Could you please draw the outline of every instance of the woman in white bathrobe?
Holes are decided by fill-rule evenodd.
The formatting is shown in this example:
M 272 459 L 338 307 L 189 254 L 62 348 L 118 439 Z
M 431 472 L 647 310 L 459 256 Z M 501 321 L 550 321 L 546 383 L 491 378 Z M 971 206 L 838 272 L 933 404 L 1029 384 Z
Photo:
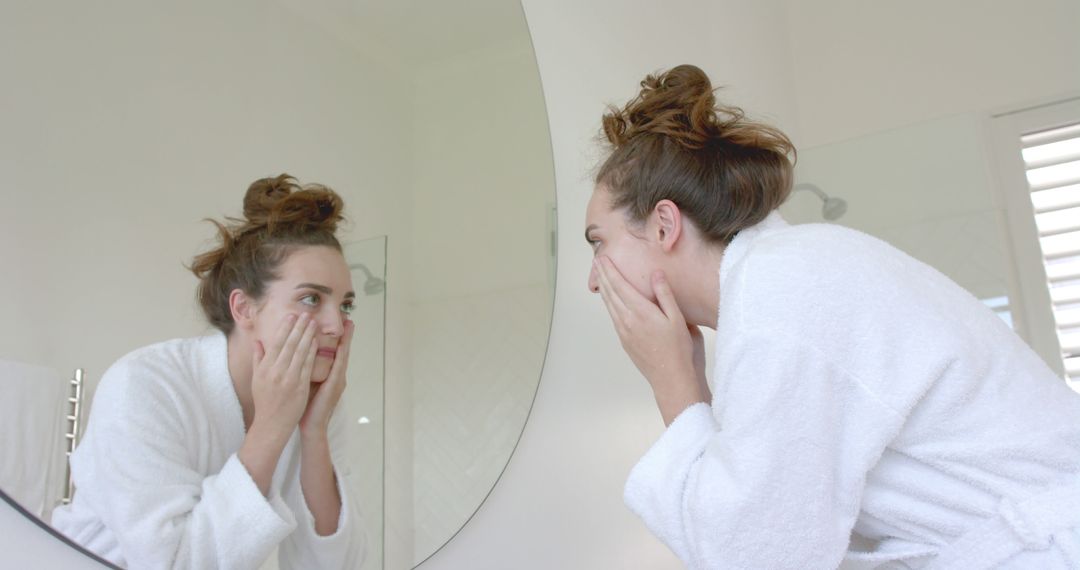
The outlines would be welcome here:
M 76 490 L 72 504 L 54 511 L 52 524 L 72 539 L 119 566 L 132 568 L 257 569 L 277 548 L 280 568 L 358 569 L 365 553 L 360 516 L 338 454 L 343 453 L 343 419 L 333 413 L 344 390 L 353 326 L 348 317 L 354 296 L 350 273 L 334 233 L 343 205 L 339 195 L 320 185 L 301 186 L 285 174 L 253 182 L 244 199 L 244 218 L 218 225 L 220 244 L 195 258 L 191 268 L 200 280 L 197 297 L 207 318 L 217 330 L 209 336 L 168 341 L 139 349 L 116 362 L 104 375 L 97 390 L 85 436 L 70 460 Z
M 846 559 L 862 567 L 924 568 L 1080 568 L 1080 399 L 1004 323 L 964 290 L 934 270 L 871 236 L 833 225 L 787 225 L 775 210 L 791 191 L 793 145 L 780 130 L 747 120 L 736 107 L 717 107 L 709 79 L 695 66 L 681 66 L 644 80 L 638 97 L 604 116 L 603 127 L 612 152 L 600 168 L 587 213 L 586 239 L 596 251 L 588 287 L 602 296 L 626 352 L 650 383 L 667 430 L 633 469 L 625 487 L 625 502 L 690 568 L 835 569 Z M 716 327 L 715 368 L 707 382 L 701 326 Z

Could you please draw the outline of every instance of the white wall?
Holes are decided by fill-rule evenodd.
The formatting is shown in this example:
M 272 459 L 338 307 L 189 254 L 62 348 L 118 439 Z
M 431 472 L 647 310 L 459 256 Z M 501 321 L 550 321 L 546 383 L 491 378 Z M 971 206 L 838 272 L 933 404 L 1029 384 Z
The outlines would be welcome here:
M 626 473 L 664 426 L 645 382 L 622 353 L 600 300 L 585 291 L 591 253 L 583 241 L 584 209 L 592 189 L 588 174 L 598 155 L 595 139 L 605 103 L 622 103 L 635 94 L 637 85 L 647 72 L 686 62 L 698 64 L 719 82 L 735 86 L 721 95 L 790 127 L 794 121 L 794 102 L 790 95 L 789 57 L 783 34 L 783 11 L 779 2 L 643 2 L 526 0 L 525 7 L 539 62 L 552 133 L 559 204 L 559 249 L 555 315 L 549 350 L 536 401 L 521 442 L 499 484 L 467 527 L 420 569 L 515 569 L 680 568 L 680 564 L 622 504 L 621 492 Z
M 1080 3 L 1070 0 L 1034 0 L 1027 2 L 989 2 L 973 0 L 886 2 L 865 2 L 858 0 L 786 0 L 795 94 L 797 99 L 800 147 L 811 147 L 888 129 L 975 110 L 989 110 L 1080 90 L 1080 36 L 1075 31 L 1080 18 Z

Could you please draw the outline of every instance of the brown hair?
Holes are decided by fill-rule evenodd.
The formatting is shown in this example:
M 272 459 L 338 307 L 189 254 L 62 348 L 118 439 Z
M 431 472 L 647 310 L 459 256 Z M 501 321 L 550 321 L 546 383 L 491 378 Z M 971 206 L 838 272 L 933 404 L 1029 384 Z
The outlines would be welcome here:
M 190 269 L 200 281 L 195 295 L 209 322 L 228 336 L 235 326 L 229 304 L 231 290 L 240 289 L 257 300 L 264 296 L 266 284 L 279 278 L 275 270 L 297 247 L 319 245 L 343 250 L 335 235 L 338 222 L 342 220 L 343 200 L 332 189 L 317 184 L 299 185 L 296 179 L 285 173 L 276 177 L 258 179 L 250 185 L 244 198 L 243 219 L 225 217 L 227 225 L 208 218 L 218 229 L 218 246 L 195 256 Z
M 705 73 L 694 65 L 680 65 L 665 72 L 647 76 L 641 83 L 641 92 L 621 109 L 610 107 L 603 117 L 603 133 L 613 149 L 599 169 L 595 182 L 611 192 L 613 209 L 626 208 L 629 219 L 639 223 L 645 221 L 659 200 L 672 200 L 710 242 L 726 244 L 740 231 L 761 221 L 787 198 L 791 190 L 794 147 L 787 135 L 774 127 L 748 120 L 741 108 L 716 104 L 713 87 Z

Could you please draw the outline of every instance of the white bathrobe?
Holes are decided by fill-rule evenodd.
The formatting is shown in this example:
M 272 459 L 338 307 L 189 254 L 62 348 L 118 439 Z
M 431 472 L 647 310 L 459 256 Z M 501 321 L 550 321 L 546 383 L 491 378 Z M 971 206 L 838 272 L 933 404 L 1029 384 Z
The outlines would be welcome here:
M 915 568 L 1080 568 L 1080 399 L 1004 323 L 976 299 L 936 271 L 870 236 L 833 225 L 788 225 L 775 211 L 763 222 L 738 234 L 726 251 L 720 267 L 720 297 L 711 404 L 695 404 L 680 414 L 631 472 L 625 490 L 625 502 L 691 569 L 793 569 L 836 568 L 845 559 Z M 846 553 L 852 534 L 869 539 L 870 551 Z
M 294 432 L 276 467 L 268 497 L 264 497 L 237 456 L 245 434 L 241 408 L 228 371 L 226 336 L 216 333 L 205 337 L 174 340 L 139 349 L 119 360 L 104 375 L 96 393 L 85 436 L 71 459 L 76 491 L 72 505 L 54 510 L 52 524 L 62 533 L 114 563 L 135 569 L 256 569 L 279 547 L 279 566 L 284 569 L 358 569 L 364 554 L 364 537 L 358 511 L 338 454 L 343 452 L 344 424 L 339 412 L 332 418 L 329 438 L 342 506 L 335 534 L 318 536 L 300 486 L 299 430 Z

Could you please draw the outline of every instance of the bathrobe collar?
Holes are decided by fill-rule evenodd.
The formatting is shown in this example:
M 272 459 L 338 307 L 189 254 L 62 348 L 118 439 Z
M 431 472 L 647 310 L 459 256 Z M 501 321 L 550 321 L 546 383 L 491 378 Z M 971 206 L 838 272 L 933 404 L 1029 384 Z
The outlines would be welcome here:
M 738 233 L 724 251 L 719 270 L 719 280 L 721 295 L 728 277 L 732 274 L 733 270 L 748 253 L 753 242 L 764 233 L 782 229 L 791 225 L 783 219 L 778 210 L 772 210 L 766 218 L 757 224 L 742 230 Z
M 200 374 L 205 392 L 211 397 L 207 399 L 214 409 L 210 417 L 227 418 L 228 432 L 225 437 L 236 444 L 233 448 L 238 448 L 242 443 L 245 433 L 242 409 L 228 367 L 228 348 L 226 335 L 220 331 L 216 331 L 201 338 L 199 345 L 201 366 L 205 374 Z

